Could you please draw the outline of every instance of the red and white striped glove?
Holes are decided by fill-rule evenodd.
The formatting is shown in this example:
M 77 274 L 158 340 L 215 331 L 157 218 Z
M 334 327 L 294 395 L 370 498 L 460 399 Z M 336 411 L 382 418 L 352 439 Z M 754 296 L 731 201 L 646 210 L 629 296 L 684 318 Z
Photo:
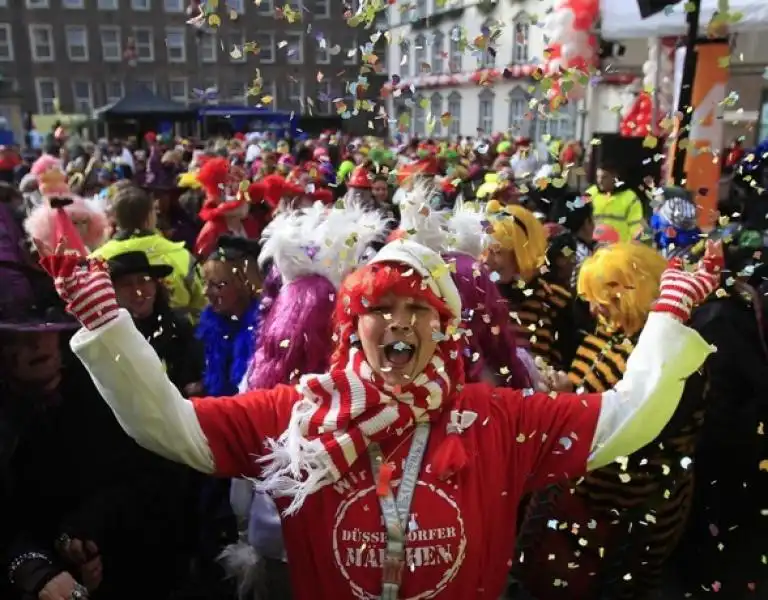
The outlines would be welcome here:
M 694 307 L 702 302 L 720 286 L 720 273 L 724 265 L 721 245 L 708 242 L 705 256 L 700 262 L 695 272 L 687 272 L 682 269 L 682 262 L 677 258 L 670 261 L 669 265 L 662 275 L 660 287 L 660 294 L 651 311 L 667 313 L 684 324 L 688 320 Z
M 59 295 L 67 304 L 66 309 L 87 329 L 94 330 L 115 319 L 120 314 L 115 291 L 104 261 L 90 259 L 84 263 L 79 255 L 72 253 L 57 254 L 44 256 L 40 261 L 43 267 L 54 279 L 55 286 Z

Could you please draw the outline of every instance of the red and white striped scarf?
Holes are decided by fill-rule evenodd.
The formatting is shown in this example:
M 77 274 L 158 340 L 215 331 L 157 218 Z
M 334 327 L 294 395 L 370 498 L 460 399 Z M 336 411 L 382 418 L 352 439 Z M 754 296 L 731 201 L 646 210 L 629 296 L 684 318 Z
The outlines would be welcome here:
M 383 384 L 367 363 L 362 351 L 353 348 L 347 367 L 321 375 L 308 375 L 303 377 L 297 388 L 304 398 L 295 404 L 288 429 L 276 440 L 268 440 L 268 453 L 258 460 L 264 464 L 261 481 L 256 483 L 256 488 L 278 497 L 293 497 L 285 514 L 293 514 L 300 508 L 308 495 L 341 479 L 371 444 L 394 434 L 400 435 L 418 423 L 435 419 L 440 413 L 443 402 L 450 392 L 450 382 L 442 356 L 437 352 L 420 375 L 407 385 L 396 389 Z

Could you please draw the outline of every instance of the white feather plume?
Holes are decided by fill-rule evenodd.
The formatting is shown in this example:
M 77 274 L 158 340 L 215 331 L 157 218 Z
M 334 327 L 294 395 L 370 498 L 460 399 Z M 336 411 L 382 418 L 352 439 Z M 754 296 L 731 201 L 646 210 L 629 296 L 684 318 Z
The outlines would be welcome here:
M 355 268 L 365 258 L 364 254 L 371 244 L 385 239 L 387 220 L 380 212 L 365 209 L 358 205 L 329 208 L 321 202 L 315 202 L 312 206 L 295 211 L 278 214 L 262 233 L 262 249 L 259 259 L 261 267 L 271 258 L 285 283 L 313 274 L 322 275 L 338 287 L 347 273 Z
M 458 201 L 455 206 L 454 210 L 448 220 L 447 247 L 448 251 L 464 253 L 478 259 L 488 247 L 490 240 L 487 230 L 487 220 L 484 206 L 477 203 Z
M 241 541 L 236 544 L 227 545 L 217 558 L 224 570 L 228 579 L 234 579 L 237 585 L 237 594 L 238 600 L 256 600 L 260 597 L 257 593 L 259 581 L 262 577 L 264 566 L 260 557 L 254 549 L 247 542 Z
M 447 250 L 448 232 L 447 228 L 450 211 L 437 211 L 429 205 L 429 201 L 434 195 L 434 188 L 424 183 L 417 183 L 412 190 L 405 194 L 400 204 L 400 213 L 401 217 L 400 228 L 407 233 L 408 238 L 439 253 Z
M 310 207 L 299 210 L 278 213 L 262 233 L 262 248 L 259 258 L 259 263 L 262 268 L 268 260 L 272 260 L 285 283 L 295 280 L 300 277 L 312 274 L 316 271 L 312 257 L 308 249 L 312 247 L 312 242 L 310 232 L 321 224 L 325 217 L 323 204 L 318 202 Z
M 346 275 L 368 258 L 366 254 L 373 243 L 386 241 L 388 219 L 380 211 L 368 209 L 359 204 L 347 202 L 345 206 L 331 209 L 323 223 L 312 232 L 312 238 L 317 251 L 315 262 L 321 274 L 325 276 L 338 288 Z

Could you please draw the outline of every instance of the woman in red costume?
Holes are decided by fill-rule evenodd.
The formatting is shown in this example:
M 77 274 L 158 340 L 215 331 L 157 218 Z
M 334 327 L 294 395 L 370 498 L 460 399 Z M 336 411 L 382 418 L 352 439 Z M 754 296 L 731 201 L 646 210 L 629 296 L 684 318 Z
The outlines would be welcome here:
M 126 431 L 142 446 L 209 474 L 260 478 L 260 488 L 274 494 L 281 509 L 295 599 L 427 598 L 496 600 L 503 590 L 513 551 L 517 506 L 522 495 L 606 464 L 643 446 L 657 435 L 677 407 L 686 378 L 699 368 L 713 349 L 694 331 L 684 326 L 692 307 L 717 288 L 716 266 L 723 256 L 713 244 L 697 273 L 667 270 L 659 297 L 620 383 L 608 392 L 593 394 L 542 394 L 463 382 L 462 341 L 457 326 L 462 307 L 447 264 L 436 253 L 405 239 L 387 244 L 370 263 L 348 276 L 339 291 L 335 316 L 336 347 L 328 374 L 303 376 L 298 386 L 280 386 L 227 398 L 185 400 L 168 379 L 155 352 L 116 303 L 108 274 L 96 263 L 78 267 L 78 257 L 42 248 L 43 262 L 70 310 L 84 325 L 70 343 Z

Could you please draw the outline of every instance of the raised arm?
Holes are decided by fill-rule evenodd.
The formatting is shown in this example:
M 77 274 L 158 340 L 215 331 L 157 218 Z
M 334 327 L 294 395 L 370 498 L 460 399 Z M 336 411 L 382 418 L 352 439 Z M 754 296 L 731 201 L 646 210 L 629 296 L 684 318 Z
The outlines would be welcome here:
M 537 432 L 532 444 L 514 446 L 518 467 L 532 472 L 528 489 L 537 489 L 565 477 L 574 477 L 609 464 L 619 457 L 629 455 L 654 440 L 670 420 L 680 401 L 686 379 L 697 370 L 714 350 L 697 332 L 684 325 L 694 304 L 703 301 L 717 286 L 718 281 L 715 257 L 709 261 L 711 273 L 702 268 L 695 274 L 668 269 L 663 276 L 660 297 L 650 315 L 627 365 L 623 378 L 614 388 L 601 394 L 577 394 L 573 393 L 537 394 L 527 397 L 511 390 L 503 394 L 512 402 L 511 414 L 516 435 Z
M 152 347 L 137 330 L 129 314 L 118 308 L 113 287 L 103 264 L 96 261 L 83 264 L 80 258 L 57 249 L 56 254 L 47 253 L 42 264 L 54 277 L 58 292 L 67 303 L 67 308 L 84 326 L 71 340 L 71 348 L 85 366 L 99 391 L 114 412 L 122 428 L 143 447 L 172 460 L 186 464 L 200 471 L 224 476 L 257 475 L 254 457 L 262 453 L 264 438 L 278 436 L 287 426 L 294 397 L 292 388 L 258 391 L 238 397 L 185 399 L 168 378 L 160 360 Z

